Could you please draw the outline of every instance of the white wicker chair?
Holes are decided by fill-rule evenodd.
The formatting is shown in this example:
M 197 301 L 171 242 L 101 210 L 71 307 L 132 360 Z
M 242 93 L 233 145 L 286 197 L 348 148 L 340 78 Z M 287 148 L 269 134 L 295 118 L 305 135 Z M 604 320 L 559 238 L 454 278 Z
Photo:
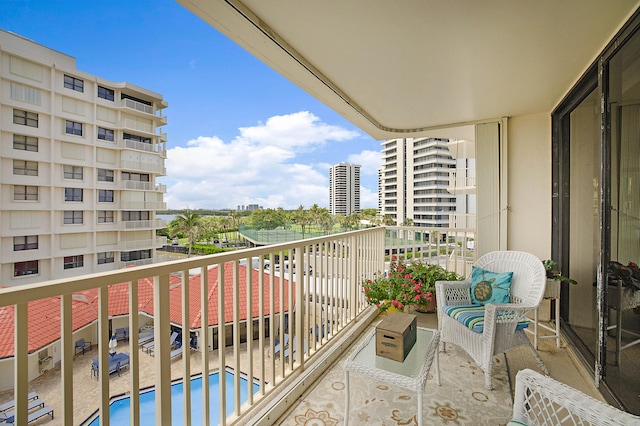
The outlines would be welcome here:
M 566 425 L 621 426 L 640 424 L 640 417 L 627 413 L 595 399 L 577 390 L 546 376 L 529 369 L 518 371 L 516 377 L 513 419 L 524 424 L 531 426 L 547 425 L 551 426 Z M 509 424 L 521 424 L 513 422 Z
M 529 253 L 514 251 L 495 251 L 484 255 L 476 261 L 475 266 L 494 272 L 513 272 L 510 294 L 511 304 L 486 304 L 485 309 L 484 328 L 482 333 L 475 332 L 460 322 L 444 313 L 442 308 L 446 306 L 458 306 L 471 305 L 471 276 L 464 281 L 454 282 L 442 281 L 436 282 L 436 298 L 438 305 L 438 322 L 443 350 L 446 350 L 446 343 L 453 343 L 463 348 L 485 373 L 485 383 L 488 389 L 492 389 L 491 373 L 494 357 L 512 348 L 525 345 L 529 347 L 534 355 L 539 366 L 548 375 L 548 370 L 523 330 L 516 330 L 517 323 L 529 312 L 536 309 L 540 304 L 544 294 L 546 282 L 546 273 L 541 261 L 535 256 Z M 503 314 L 498 317 L 498 311 Z

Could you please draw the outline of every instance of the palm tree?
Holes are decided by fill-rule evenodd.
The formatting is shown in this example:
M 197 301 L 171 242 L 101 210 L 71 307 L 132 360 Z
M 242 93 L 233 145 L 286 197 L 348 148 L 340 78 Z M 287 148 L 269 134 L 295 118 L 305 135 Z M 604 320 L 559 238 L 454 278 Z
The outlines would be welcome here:
M 188 258 L 191 254 L 193 245 L 194 245 L 199 235 L 200 231 L 201 218 L 199 214 L 187 210 L 186 212 L 177 216 L 170 224 L 170 231 L 173 236 L 181 233 L 187 235 L 189 239 Z

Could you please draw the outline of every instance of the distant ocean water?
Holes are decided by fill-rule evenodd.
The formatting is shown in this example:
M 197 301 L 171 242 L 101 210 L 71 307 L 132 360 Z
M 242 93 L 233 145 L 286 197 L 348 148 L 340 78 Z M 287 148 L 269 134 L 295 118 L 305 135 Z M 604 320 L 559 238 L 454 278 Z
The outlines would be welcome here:
M 159 214 L 155 216 L 157 217 L 156 218 L 164 220 L 168 223 L 175 219 L 177 216 L 178 215 L 164 214 Z

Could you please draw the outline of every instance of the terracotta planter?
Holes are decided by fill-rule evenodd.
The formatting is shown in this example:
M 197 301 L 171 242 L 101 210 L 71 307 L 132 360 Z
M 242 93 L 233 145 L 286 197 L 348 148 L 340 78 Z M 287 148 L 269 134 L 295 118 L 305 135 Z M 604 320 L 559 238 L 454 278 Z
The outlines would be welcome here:
M 426 304 L 422 305 L 415 305 L 414 308 L 415 311 L 421 313 L 435 313 L 437 308 L 437 304 L 435 298 L 435 293 L 432 300 L 432 301 Z

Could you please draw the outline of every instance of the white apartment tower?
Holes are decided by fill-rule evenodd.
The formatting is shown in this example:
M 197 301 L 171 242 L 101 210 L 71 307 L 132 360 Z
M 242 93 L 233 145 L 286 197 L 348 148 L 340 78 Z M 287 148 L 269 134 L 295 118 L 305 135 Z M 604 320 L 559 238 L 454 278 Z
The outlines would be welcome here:
M 10 286 L 108 270 L 152 262 L 156 248 L 165 243 L 167 238 L 156 238 L 155 230 L 166 226 L 164 221 L 156 219 L 155 211 L 167 208 L 162 198 L 167 187 L 157 184 L 156 178 L 165 175 L 166 135 L 159 130 L 167 122 L 161 111 L 168 106 L 161 95 L 129 83 L 114 83 L 78 70 L 75 59 L 14 34 L 0 30 L 0 186 L 2 201 L 0 205 L 0 273 L 2 285 Z
M 451 155 L 447 147 L 448 140 L 437 138 L 402 138 L 383 141 L 383 163 L 379 179 L 381 215 L 390 215 L 398 225 L 406 224 L 408 219 L 412 221 L 414 226 L 423 227 L 449 227 L 451 217 L 456 211 L 456 196 L 449 193 L 450 169 L 456 168 L 456 161 Z
M 360 212 L 360 165 L 343 162 L 329 168 L 329 179 L 330 183 L 329 188 L 329 210 L 331 214 L 347 216 L 347 215 Z

